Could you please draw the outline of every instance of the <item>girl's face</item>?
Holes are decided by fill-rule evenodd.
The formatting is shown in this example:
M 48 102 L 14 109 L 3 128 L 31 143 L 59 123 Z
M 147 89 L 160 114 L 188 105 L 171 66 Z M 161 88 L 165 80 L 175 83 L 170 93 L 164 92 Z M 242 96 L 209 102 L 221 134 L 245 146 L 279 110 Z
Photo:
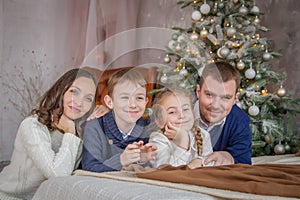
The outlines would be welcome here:
M 162 116 L 165 116 L 165 121 L 164 125 L 170 123 L 179 128 L 183 129 L 187 131 L 192 129 L 194 122 L 194 116 L 193 114 L 191 102 L 189 97 L 179 93 L 180 94 L 177 93 L 166 96 L 161 102 L 162 110 L 163 113 Z
M 72 120 L 75 120 L 80 118 L 86 114 L 91 108 L 95 97 L 96 87 L 92 79 L 90 79 L 86 77 L 80 77 L 75 80 L 71 86 L 65 93 L 63 98 L 63 102 L 64 110 L 63 115 Z

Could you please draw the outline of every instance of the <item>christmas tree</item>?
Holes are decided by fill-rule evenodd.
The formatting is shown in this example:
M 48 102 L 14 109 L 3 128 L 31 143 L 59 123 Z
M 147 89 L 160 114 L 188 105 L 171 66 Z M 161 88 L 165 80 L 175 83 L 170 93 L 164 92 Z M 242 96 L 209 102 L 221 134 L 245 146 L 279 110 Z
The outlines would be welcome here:
M 174 28 L 176 30 L 166 48 L 166 55 L 163 61 L 172 67 L 163 67 L 159 69 L 162 73 L 160 81 L 165 84 L 176 84 L 184 88 L 194 90 L 196 86 L 198 74 L 201 75 L 202 68 L 208 63 L 218 61 L 224 61 L 228 62 L 237 68 L 241 75 L 241 84 L 239 88 L 240 96 L 238 104 L 250 116 L 253 145 L 253 156 L 293 153 L 299 148 L 299 139 L 297 133 L 293 131 L 293 117 L 299 113 L 299 99 L 293 99 L 286 91 L 283 86 L 285 79 L 284 75 L 272 71 L 272 60 L 280 57 L 282 52 L 271 49 L 272 40 L 261 36 L 264 32 L 269 31 L 268 28 L 261 25 L 260 19 L 263 14 L 253 0 L 180 0 L 176 2 L 180 4 L 182 9 L 186 7 L 191 6 L 193 10 L 191 14 L 191 27 L 186 29 L 178 27 Z

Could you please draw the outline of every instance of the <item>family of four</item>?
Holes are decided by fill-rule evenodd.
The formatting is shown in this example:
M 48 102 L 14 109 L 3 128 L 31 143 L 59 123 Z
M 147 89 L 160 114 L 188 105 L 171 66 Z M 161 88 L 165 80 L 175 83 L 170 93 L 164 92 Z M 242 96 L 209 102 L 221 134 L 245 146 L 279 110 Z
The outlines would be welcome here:
M 46 92 L 37 108 L 33 110 L 31 115 L 22 122 L 18 130 L 11 162 L 0 174 L 0 199 L 20 198 L 25 199 L 31 199 L 40 184 L 45 180 L 51 177 L 71 175 L 72 171 L 80 165 L 82 169 L 95 172 L 115 171 L 132 164 L 136 164 L 158 168 L 166 164 L 175 166 L 186 165 L 192 169 L 204 166 L 211 166 L 226 165 L 238 163 L 251 164 L 252 144 L 252 138 L 249 125 L 250 120 L 246 113 L 235 105 L 239 95 L 237 91 L 240 81 L 239 72 L 229 64 L 224 62 L 219 62 L 207 65 L 202 73 L 196 89 L 197 102 L 193 103 L 193 93 L 172 86 L 163 88 L 155 96 L 152 106 L 152 114 L 150 119 L 144 119 L 143 116 L 148 100 L 146 96 L 146 82 L 143 76 L 134 69 L 125 69 L 117 71 L 108 81 L 108 94 L 103 98 L 110 111 L 102 116 L 86 121 L 94 110 L 97 82 L 91 74 L 81 69 L 73 69 L 67 72 Z

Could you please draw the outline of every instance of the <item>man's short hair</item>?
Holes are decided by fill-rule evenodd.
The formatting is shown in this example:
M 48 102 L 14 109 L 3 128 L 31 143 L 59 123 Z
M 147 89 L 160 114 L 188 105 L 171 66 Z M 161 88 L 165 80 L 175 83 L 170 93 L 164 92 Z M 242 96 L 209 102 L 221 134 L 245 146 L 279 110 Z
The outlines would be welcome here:
M 202 74 L 199 78 L 199 84 L 201 88 L 203 84 L 206 77 L 211 76 L 215 79 L 220 82 L 226 82 L 232 80 L 234 80 L 236 84 L 236 89 L 238 89 L 240 85 L 240 81 L 241 79 L 239 71 L 234 67 L 230 64 L 226 62 L 213 62 L 215 63 L 210 63 L 205 66 L 202 72 Z

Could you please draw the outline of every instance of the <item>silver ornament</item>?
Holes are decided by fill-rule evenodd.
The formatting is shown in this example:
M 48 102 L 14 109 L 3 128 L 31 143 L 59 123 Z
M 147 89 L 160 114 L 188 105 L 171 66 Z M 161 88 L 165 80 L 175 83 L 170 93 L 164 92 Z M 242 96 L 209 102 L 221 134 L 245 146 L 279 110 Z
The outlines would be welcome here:
M 253 79 L 254 78 L 256 74 L 254 70 L 251 68 L 249 69 L 247 69 L 245 73 L 246 78 L 251 79 Z
M 266 61 L 267 61 L 271 60 L 272 56 L 269 52 L 265 52 L 263 55 L 263 60 Z
M 239 13 L 243 14 L 247 14 L 248 12 L 248 8 L 243 5 L 239 8 Z
M 229 27 L 227 30 L 227 36 L 231 37 L 236 34 L 236 29 L 233 27 Z
M 253 105 L 249 107 L 248 112 L 251 116 L 257 116 L 259 113 L 259 108 L 255 105 Z
M 219 53 L 221 57 L 221 58 L 225 58 L 229 55 L 230 51 L 227 47 L 223 46 L 225 47 L 222 47 Z
M 280 144 L 278 144 L 274 147 L 274 151 L 276 155 L 281 155 L 285 153 L 285 150 L 284 145 Z
M 192 18 L 195 22 L 196 21 L 200 20 L 202 16 L 200 12 L 197 10 L 193 12 L 192 14 Z
M 206 3 L 204 4 L 200 7 L 200 11 L 201 13 L 206 15 L 207 14 L 210 12 L 210 6 Z

